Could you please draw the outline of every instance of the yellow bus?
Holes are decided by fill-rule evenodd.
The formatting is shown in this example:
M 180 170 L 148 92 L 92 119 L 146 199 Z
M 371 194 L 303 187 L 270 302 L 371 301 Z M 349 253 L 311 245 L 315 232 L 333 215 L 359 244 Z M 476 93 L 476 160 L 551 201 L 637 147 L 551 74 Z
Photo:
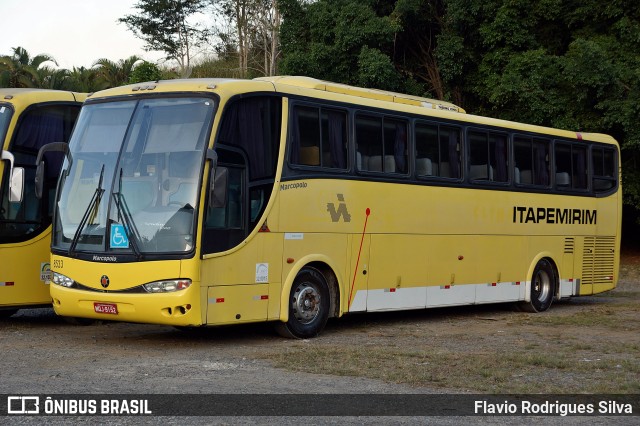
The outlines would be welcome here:
M 36 89 L 0 89 L 0 139 L 2 152 L 0 166 L 0 318 L 12 315 L 20 308 L 51 305 L 48 281 L 50 270 L 49 264 L 50 256 L 51 214 L 55 188 L 63 157 L 53 154 L 44 157 L 49 166 L 43 180 L 44 197 L 37 198 L 34 191 L 36 157 L 40 148 L 52 142 L 67 142 L 83 101 L 87 95 L 72 92 Z
M 571 132 L 469 115 L 455 105 L 411 96 L 348 86 L 302 77 L 274 77 L 251 80 L 178 80 L 137 84 L 99 92 L 87 98 L 73 134 L 58 188 L 52 238 L 53 303 L 56 313 L 65 316 L 197 327 L 273 320 L 283 335 L 301 338 L 318 335 L 328 319 L 352 312 L 398 310 L 514 301 L 529 311 L 546 311 L 554 300 L 602 292 L 615 288 L 619 265 L 621 200 L 618 144 L 609 136 Z

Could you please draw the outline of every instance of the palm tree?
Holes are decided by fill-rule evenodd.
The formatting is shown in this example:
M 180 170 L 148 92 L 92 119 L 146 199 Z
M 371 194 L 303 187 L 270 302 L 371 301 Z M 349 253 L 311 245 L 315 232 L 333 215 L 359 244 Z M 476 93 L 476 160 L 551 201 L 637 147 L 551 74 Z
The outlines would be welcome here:
M 67 69 L 56 69 L 48 66 L 44 66 L 37 69 L 36 87 L 57 90 L 67 90 L 70 73 Z
M 96 69 L 88 69 L 82 66 L 78 68 L 76 66 L 71 70 L 68 81 L 69 85 L 68 89 L 81 92 L 95 92 L 104 89 L 108 87 L 107 83 L 100 78 Z
M 133 69 L 138 62 L 143 60 L 139 57 L 134 55 L 126 59 L 120 60 L 117 63 L 105 58 L 97 60 L 94 64 L 94 68 L 100 77 L 107 85 L 107 87 L 117 87 L 128 83 Z
M 13 55 L 0 56 L 0 80 L 5 87 L 39 87 L 40 79 L 38 74 L 38 70 L 44 62 L 52 62 L 56 65 L 58 64 L 53 57 L 42 53 L 31 58 L 27 50 L 21 47 L 17 47 L 13 49 Z

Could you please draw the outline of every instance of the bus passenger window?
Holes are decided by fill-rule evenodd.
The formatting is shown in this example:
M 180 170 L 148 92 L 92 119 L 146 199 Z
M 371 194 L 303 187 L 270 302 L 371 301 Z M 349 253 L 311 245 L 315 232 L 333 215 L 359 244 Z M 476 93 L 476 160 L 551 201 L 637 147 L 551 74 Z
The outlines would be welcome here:
M 549 182 L 549 149 L 550 141 L 543 139 L 535 139 L 523 136 L 515 136 L 514 141 L 514 157 L 515 161 L 514 178 L 516 184 L 544 186 L 548 186 Z
M 346 120 L 346 113 L 342 111 L 315 107 L 297 106 L 293 109 L 292 132 L 292 142 L 290 160 L 292 164 L 345 169 L 347 164 L 347 154 L 346 149 L 347 143 Z
M 356 120 L 357 163 L 358 171 L 382 171 L 382 157 L 383 153 L 382 146 L 382 121 L 380 117 L 376 117 L 357 115 Z
M 400 120 L 384 119 L 384 134 L 385 172 L 407 173 L 407 126 L 406 122 Z
M 596 193 L 606 192 L 616 186 L 615 161 L 616 154 L 615 150 L 609 148 L 593 147 L 592 152 L 593 178 L 593 188 Z
M 563 143 L 556 143 L 555 148 L 555 159 L 556 169 L 555 173 L 556 187 L 562 189 L 569 189 L 586 190 L 588 182 L 587 151 L 586 147 L 577 144 Z
M 508 150 L 507 137 L 505 134 L 492 132 L 480 132 L 474 131 L 469 133 L 470 158 L 469 173 L 470 180 L 482 180 L 496 182 L 508 182 L 507 166 Z
M 416 174 L 419 176 L 432 176 L 448 178 L 459 178 L 459 152 L 460 130 L 457 128 L 433 124 L 417 123 L 415 127 L 416 137 Z
M 407 173 L 407 123 L 402 120 L 397 120 L 392 118 L 373 116 L 358 115 L 356 119 L 357 161 L 357 169 L 361 171 L 367 171 L 389 173 Z

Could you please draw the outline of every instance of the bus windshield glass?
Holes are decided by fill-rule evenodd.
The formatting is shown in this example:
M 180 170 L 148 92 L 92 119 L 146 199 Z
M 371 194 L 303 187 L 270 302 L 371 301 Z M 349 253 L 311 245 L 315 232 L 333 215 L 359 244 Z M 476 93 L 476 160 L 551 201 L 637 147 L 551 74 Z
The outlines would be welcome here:
M 196 97 L 183 98 L 173 97 L 108 102 L 84 105 L 70 143 L 71 155 L 64 165 L 59 188 L 54 229 L 53 248 L 70 252 L 80 252 L 141 255 L 156 253 L 184 253 L 193 250 L 195 223 L 201 173 L 216 103 L 212 98 Z

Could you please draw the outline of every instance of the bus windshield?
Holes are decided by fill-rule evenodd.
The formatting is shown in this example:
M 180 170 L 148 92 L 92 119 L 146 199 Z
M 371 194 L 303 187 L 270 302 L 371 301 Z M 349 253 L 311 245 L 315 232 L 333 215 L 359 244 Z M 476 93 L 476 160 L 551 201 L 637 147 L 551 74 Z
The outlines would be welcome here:
M 53 248 L 58 250 L 118 254 L 184 253 L 194 249 L 194 224 L 197 208 L 201 171 L 215 107 L 214 99 L 201 97 L 178 98 L 172 97 L 108 102 L 84 105 L 70 143 L 71 154 L 64 164 L 58 192 L 54 229 Z

